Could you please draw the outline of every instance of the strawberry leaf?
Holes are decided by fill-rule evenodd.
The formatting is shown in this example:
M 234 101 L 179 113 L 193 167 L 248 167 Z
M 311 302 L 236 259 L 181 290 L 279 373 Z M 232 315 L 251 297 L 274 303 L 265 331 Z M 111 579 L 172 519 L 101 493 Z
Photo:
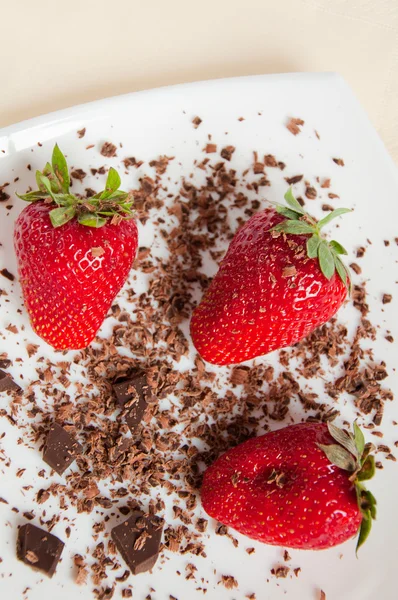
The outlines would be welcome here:
M 334 258 L 335 267 L 338 274 L 341 279 L 346 287 L 348 287 L 348 277 L 347 272 L 345 266 L 339 258 L 339 257 L 335 255 Z
M 311 236 L 307 241 L 307 254 L 309 258 L 316 258 L 318 253 L 319 244 L 321 243 L 321 239 L 316 235 Z
M 318 250 L 318 257 L 321 270 L 325 277 L 330 280 L 333 275 L 335 271 L 335 261 L 331 251 L 328 244 L 325 240 L 322 240 L 319 245 Z
M 348 450 L 357 460 L 362 453 L 363 452 L 359 453 L 355 442 L 353 437 L 348 433 L 342 429 L 336 426 L 333 423 L 329 422 L 327 424 L 329 432 L 333 439 L 343 446 L 347 450 Z
M 370 511 L 367 511 L 363 516 L 359 531 L 359 535 L 356 548 L 356 554 L 359 549 L 365 542 L 369 536 L 372 526 L 372 519 Z
M 272 228 L 272 230 L 292 234 L 305 234 L 314 233 L 314 227 L 305 222 L 301 221 L 296 221 L 286 220 Z
M 52 190 L 55 193 L 59 193 L 62 191 L 61 186 L 56 176 L 50 163 L 47 163 L 44 168 L 42 174 L 49 178 Z
M 284 198 L 289 206 L 291 208 L 297 213 L 298 213 L 304 216 L 305 212 L 303 208 L 299 203 L 296 198 L 295 198 L 291 187 L 290 186 L 284 196 Z
M 121 179 L 117 171 L 112 167 L 109 170 L 105 187 L 105 190 L 100 194 L 100 199 L 105 199 L 113 195 L 118 189 L 121 184 Z
M 358 452 L 359 456 L 362 456 L 363 453 L 365 448 L 365 439 L 363 433 L 357 424 L 354 420 L 353 427 L 355 444 Z
M 65 224 L 72 219 L 75 215 L 75 207 L 70 206 L 68 207 L 59 207 L 54 209 L 50 211 L 49 216 L 51 220 L 52 225 L 56 228 L 61 226 Z
M 359 481 L 363 481 L 371 479 L 375 474 L 376 471 L 375 462 L 374 456 L 368 456 L 364 462 L 361 469 L 358 473 L 357 476 L 357 480 Z
M 276 205 L 276 211 L 280 214 L 281 214 L 287 218 L 293 220 L 298 220 L 302 213 L 298 213 L 293 210 L 282 205 Z
M 107 219 L 102 217 L 97 214 L 93 213 L 84 213 L 78 216 L 78 222 L 83 225 L 95 228 L 101 228 L 107 223 Z
M 335 218 L 344 214 L 352 211 L 352 209 L 343 208 L 340 208 L 336 209 L 331 212 L 318 222 L 318 228 L 319 230 L 329 223 Z
M 356 462 L 352 455 L 344 448 L 340 445 L 336 444 L 325 445 L 321 444 L 317 444 L 319 448 L 321 448 L 331 463 L 340 468 L 351 472 L 355 471 L 356 467 Z
M 37 180 L 40 185 L 39 186 L 42 191 L 46 191 L 48 195 L 49 196 L 55 201 L 56 201 L 52 190 L 50 181 L 49 181 L 48 177 L 47 177 L 38 171 L 37 170 L 36 177 Z
M 31 202 L 37 201 L 38 200 L 42 200 L 48 197 L 48 196 L 47 192 L 37 191 L 32 191 L 25 194 L 16 194 L 17 196 L 18 197 L 24 201 Z
M 59 148 L 57 144 L 55 144 L 52 156 L 52 167 L 55 175 L 59 182 L 61 189 L 64 193 L 68 193 L 69 191 L 70 180 L 68 170 L 67 163 L 65 157 Z
M 335 240 L 333 240 L 329 242 L 329 247 L 330 245 L 331 250 L 338 254 L 346 255 L 348 254 L 346 250 L 340 243 Z

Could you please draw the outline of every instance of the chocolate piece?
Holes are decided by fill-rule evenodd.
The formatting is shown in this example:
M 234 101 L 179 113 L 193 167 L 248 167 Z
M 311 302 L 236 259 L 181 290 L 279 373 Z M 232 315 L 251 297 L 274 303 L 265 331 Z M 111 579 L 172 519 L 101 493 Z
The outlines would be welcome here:
M 17 558 L 33 568 L 44 572 L 50 577 L 52 577 L 59 561 L 65 544 L 58 538 L 52 534 L 29 523 L 20 527 L 18 532 L 17 547 Z
M 134 511 L 130 517 L 121 524 L 113 528 L 111 534 L 117 548 L 131 571 L 135 575 L 150 570 L 155 564 L 158 557 L 164 521 L 160 517 L 145 514 L 140 511 Z
M 1 359 L 0 360 L 0 369 L 5 369 L 10 367 L 12 363 L 13 362 L 9 359 L 7 358 L 3 358 Z
M 43 460 L 60 475 L 66 470 L 75 459 L 77 455 L 82 452 L 82 446 L 62 427 L 55 422 L 51 427 L 46 440 L 43 455 Z
M 21 387 L 16 383 L 14 381 L 10 375 L 4 371 L 0 369 L 0 394 L 1 392 L 12 391 L 20 391 Z
M 128 378 L 117 381 L 113 385 L 113 389 L 115 393 L 117 401 L 121 408 L 124 409 L 126 422 L 132 432 L 137 428 L 142 418 L 148 402 L 152 397 L 150 387 L 147 382 L 146 373 L 140 372 Z
M 15 276 L 9 271 L 8 270 L 7 268 L 3 268 L 0 272 L 4 277 L 11 281 L 13 281 L 15 280 Z

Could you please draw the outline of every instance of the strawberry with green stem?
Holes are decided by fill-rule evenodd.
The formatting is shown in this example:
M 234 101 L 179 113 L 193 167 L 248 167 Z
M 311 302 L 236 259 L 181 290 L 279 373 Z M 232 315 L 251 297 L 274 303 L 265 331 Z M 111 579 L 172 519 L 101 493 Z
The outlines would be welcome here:
M 362 432 L 354 422 L 353 434 L 331 424 L 308 422 L 289 426 L 249 440 L 226 452 L 205 472 L 201 492 L 202 503 L 205 510 L 211 517 L 249 537 L 265 543 L 293 548 L 318 550 L 332 547 L 358 535 L 357 549 L 364 543 L 370 533 L 372 522 L 376 517 L 376 501 L 372 493 L 365 488 L 364 482 L 372 478 L 375 472 L 375 461 L 371 452 L 375 447 L 371 444 L 366 444 Z
M 238 363 L 296 343 L 332 317 L 343 303 L 350 285 L 350 273 L 340 257 L 348 252 L 335 240 L 328 242 L 322 235 L 322 229 L 333 219 L 349 211 L 344 208 L 335 209 L 318 222 L 306 213 L 289 189 L 285 196 L 287 206 L 277 205 L 256 214 L 237 232 L 217 273 L 192 317 L 191 332 L 193 342 L 200 355 L 208 362 L 221 365 Z
M 114 168 L 109 170 L 104 191 L 89 198 L 81 198 L 71 193 L 69 174 L 65 157 L 56 144 L 53 151 L 51 164 L 47 163 L 43 171 L 36 171 L 36 179 L 39 190 L 18 196 L 30 204 L 21 211 L 15 224 L 14 243 L 18 264 L 19 277 L 25 303 L 33 329 L 49 344 L 59 350 L 85 348 L 93 339 L 104 319 L 114 298 L 125 282 L 135 257 L 138 243 L 138 230 L 133 218 L 132 201 L 131 195 L 118 189 L 122 181 Z

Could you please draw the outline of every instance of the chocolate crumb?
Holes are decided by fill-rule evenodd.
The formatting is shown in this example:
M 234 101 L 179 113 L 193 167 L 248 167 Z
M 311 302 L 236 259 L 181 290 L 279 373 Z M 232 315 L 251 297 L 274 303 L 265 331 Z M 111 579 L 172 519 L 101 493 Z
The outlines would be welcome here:
M 295 184 L 299 182 L 303 179 L 303 175 L 294 175 L 296 176 L 289 177 L 285 177 L 286 182 L 290 185 L 291 185 Z
M 305 192 L 305 196 L 309 199 L 313 200 L 316 199 L 317 196 L 317 192 L 315 188 L 311 186 L 307 186 Z
M 15 280 L 15 276 L 6 268 L 4 268 L 0 270 L 0 273 L 6 278 L 11 281 L 13 281 Z
M 286 578 L 290 570 L 290 568 L 286 566 L 282 565 L 280 565 L 276 567 L 271 569 L 271 574 L 275 576 L 277 578 Z
M 387 304 L 391 302 L 392 300 L 392 295 L 390 294 L 386 294 L 385 292 L 382 297 L 382 302 L 383 304 Z
M 199 117 L 197 116 L 193 118 L 192 122 L 194 126 L 195 129 L 197 129 L 202 122 L 202 119 Z
M 344 166 L 344 162 L 343 159 L 339 158 L 333 158 L 333 162 L 334 162 L 338 165 L 343 167 Z
M 77 131 L 77 134 L 79 138 L 83 138 L 84 137 L 86 132 L 86 128 L 82 128 L 82 129 Z
M 356 263 L 352 263 L 349 265 L 352 270 L 358 275 L 362 273 L 362 270 L 360 266 Z
M 359 258 L 363 257 L 366 251 L 366 248 L 364 247 L 359 247 L 356 252 L 356 257 Z
M 83 169 L 79 168 L 72 171 L 71 172 L 71 177 L 77 180 L 82 181 L 86 176 L 87 175 Z
M 229 575 L 223 575 L 222 574 L 221 579 L 218 583 L 218 584 L 222 584 L 226 589 L 233 589 L 238 587 L 238 583 L 236 579 L 233 576 Z
M 231 145 L 230 145 L 223 148 L 222 149 L 220 154 L 223 159 L 230 161 L 234 152 L 235 152 L 235 147 Z
M 114 157 L 116 156 L 117 148 L 115 145 L 109 142 L 105 142 L 102 146 L 100 152 L 100 154 L 104 156 L 105 157 Z
M 304 121 L 302 119 L 298 118 L 290 118 L 287 124 L 286 125 L 287 129 L 294 135 L 298 135 L 301 131 L 301 126 L 305 125 L 304 124 Z
M 207 153 L 215 153 L 217 150 L 217 145 L 213 143 L 208 143 L 205 148 L 204 151 Z

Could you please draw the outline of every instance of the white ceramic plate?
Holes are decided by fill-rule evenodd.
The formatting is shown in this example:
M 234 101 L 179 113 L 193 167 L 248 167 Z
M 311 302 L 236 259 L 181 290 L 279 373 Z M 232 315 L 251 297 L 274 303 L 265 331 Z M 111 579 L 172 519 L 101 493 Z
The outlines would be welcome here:
M 121 159 L 133 155 L 145 161 L 164 154 L 178 157 L 171 165 L 169 192 L 178 192 L 178 180 L 192 171 L 192 162 L 205 156 L 202 151 L 209 133 L 220 148 L 228 143 L 238 147 L 230 166 L 241 172 L 252 164 L 252 152 L 271 153 L 288 165 L 286 172 L 268 168 L 272 187 L 262 188 L 258 198 L 280 202 L 287 185 L 282 177 L 302 172 L 312 182 L 315 176 L 332 177 L 333 189 L 340 197 L 335 206 L 355 207 L 355 214 L 340 221 L 339 238 L 350 251 L 349 263 L 357 246 L 368 246 L 361 264 L 368 287 L 372 321 L 380 326 L 374 346 L 375 357 L 386 361 L 390 376 L 386 384 L 398 393 L 396 345 L 384 340 L 387 328 L 398 340 L 398 326 L 395 313 L 398 248 L 396 242 L 398 215 L 398 172 L 360 106 L 340 77 L 332 74 L 295 74 L 231 79 L 171 87 L 109 99 L 44 116 L 0 131 L 0 185 L 8 180 L 13 207 L 10 211 L 0 204 L 0 266 L 17 273 L 12 243 L 12 224 L 23 205 L 12 194 L 34 184 L 34 169 L 44 167 L 56 140 L 74 165 L 85 168 L 106 164 L 121 168 Z M 324 589 L 328 600 L 396 600 L 396 555 L 398 548 L 398 520 L 395 515 L 398 484 L 396 465 L 386 461 L 371 486 L 379 501 L 379 516 L 370 539 L 356 559 L 353 540 L 336 549 L 317 553 L 292 551 L 290 566 L 303 569 L 298 578 L 277 579 L 270 575 L 270 568 L 281 561 L 282 549 L 260 545 L 238 535 L 239 547 L 235 549 L 228 539 L 215 535 L 212 522 L 206 544 L 207 559 L 165 553 L 151 573 L 130 578 L 134 598 L 142 600 L 153 586 L 152 599 L 168 599 L 170 594 L 178 598 L 239 599 L 255 591 L 257 600 L 317 600 Z M 72 508 L 64 515 L 74 520 L 71 537 L 66 541 L 64 519 L 52 531 L 67 543 L 56 574 L 51 581 L 15 560 L 16 527 L 25 521 L 21 514 L 34 508 L 37 519 L 45 508 L 48 518 L 58 511 L 56 501 L 38 507 L 31 501 L 44 482 L 36 474 L 45 467 L 37 447 L 26 439 L 21 441 L 21 432 L 4 418 L 0 420 L 0 431 L 6 434 L 0 441 L 0 493 L 10 504 L 0 504 L 0 594 L 3 599 L 92 598 L 92 585 L 75 586 L 71 556 L 93 547 L 90 530 L 96 514 L 78 516 Z M 23 358 L 9 370 L 23 387 L 34 377 L 34 359 L 27 360 L 26 341 L 41 344 L 37 355 L 55 359 L 56 354 L 32 333 L 26 314 L 17 312 L 22 306 L 19 285 L 0 277 L 2 287 L 9 295 L 0 297 L 0 351 L 8 351 L 12 359 Z M 398 408 L 389 402 L 383 422 L 384 443 L 392 447 L 398 438 L 398 428 L 391 425 L 394 418 L 398 421 Z M 158 256 L 165 251 L 149 220 L 145 227 L 140 226 L 141 245 L 150 245 Z M 189 562 L 195 563 L 208 591 L 205 597 L 195 583 L 175 574 Z M 124 189 L 135 187 L 140 176 L 153 173 L 147 164 L 122 176 Z M 99 153 L 100 143 L 106 140 L 124 143 L 115 159 L 104 159 Z M 283 126 L 290 115 L 306 120 L 302 133 L 295 137 Z M 221 574 L 234 574 L 240 587 L 229 591 L 218 584 Z M 339 318 L 352 328 L 359 316 L 349 305 L 340 312 Z M 355 416 L 352 401 L 340 407 L 343 416 L 352 421 Z M 311 211 L 319 216 L 321 202 L 327 200 L 327 190 L 322 190 Z M 385 292 L 393 295 L 393 303 L 383 306 L 380 296 Z M 204 122 L 194 130 L 191 120 L 198 114 Z M 21 332 L 17 335 L 4 329 L 13 322 Z M 346 167 L 336 166 L 331 157 L 343 157 Z M 87 127 L 85 138 L 77 139 L 76 130 Z M 254 546 L 257 552 L 249 557 L 244 548 Z M 7 396 L 0 397 L 1 408 L 7 408 Z M 15 478 L 18 468 L 27 468 L 21 478 Z M 211 275 L 217 266 L 208 263 Z M 55 475 L 51 480 L 62 482 L 63 478 Z M 120 598 L 120 586 L 113 597 Z M 273 354 L 265 359 L 272 364 Z M 382 241 L 391 240 L 387 248 Z M 85 150 L 92 142 L 96 147 Z M 305 385 L 316 386 L 312 380 Z M 100 334 L 106 335 L 106 325 Z M 18 176 L 18 184 L 11 183 Z

